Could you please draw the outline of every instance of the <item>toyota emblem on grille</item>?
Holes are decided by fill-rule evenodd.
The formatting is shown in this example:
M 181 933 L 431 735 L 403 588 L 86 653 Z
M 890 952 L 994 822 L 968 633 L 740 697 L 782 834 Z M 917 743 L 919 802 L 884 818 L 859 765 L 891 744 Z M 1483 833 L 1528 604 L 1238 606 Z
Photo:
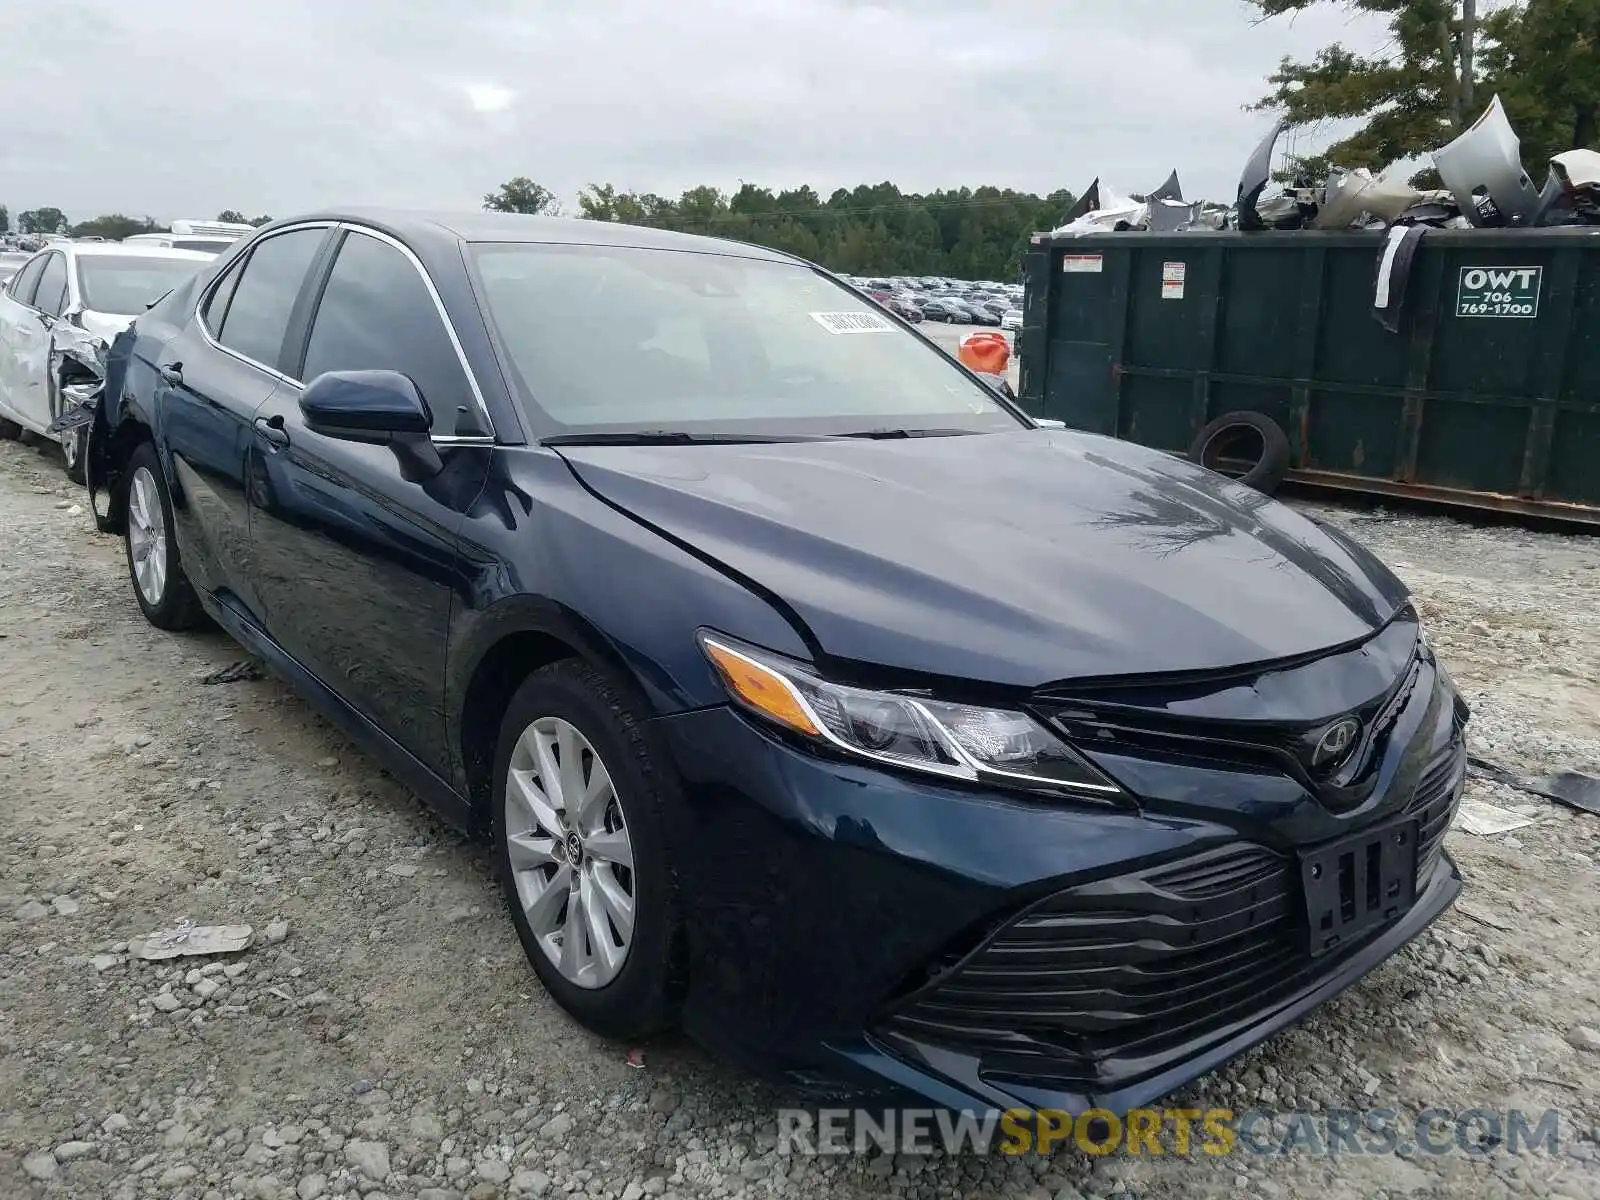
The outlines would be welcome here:
M 1312 766 L 1319 768 L 1331 766 L 1343 760 L 1355 743 L 1360 732 L 1360 723 L 1353 717 L 1346 717 L 1333 722 L 1321 734 L 1312 753 Z

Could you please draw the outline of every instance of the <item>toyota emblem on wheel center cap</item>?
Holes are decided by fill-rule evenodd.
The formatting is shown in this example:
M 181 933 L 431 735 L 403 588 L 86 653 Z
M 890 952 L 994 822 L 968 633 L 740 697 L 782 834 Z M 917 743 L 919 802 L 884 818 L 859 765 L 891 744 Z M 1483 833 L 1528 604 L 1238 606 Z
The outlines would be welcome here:
M 1312 756 L 1312 765 L 1319 768 L 1334 765 L 1341 761 L 1355 744 L 1360 731 L 1360 723 L 1354 717 L 1345 717 L 1334 722 L 1323 731 L 1315 745 Z
M 583 855 L 583 848 L 581 840 L 576 832 L 568 832 L 565 841 L 568 860 L 574 867 L 581 863 Z

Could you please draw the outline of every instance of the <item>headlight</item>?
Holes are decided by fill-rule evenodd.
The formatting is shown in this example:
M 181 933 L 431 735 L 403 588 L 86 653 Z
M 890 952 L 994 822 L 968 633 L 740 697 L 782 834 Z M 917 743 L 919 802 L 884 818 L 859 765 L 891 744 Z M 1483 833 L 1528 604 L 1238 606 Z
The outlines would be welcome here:
M 733 699 L 746 710 L 803 737 L 876 762 L 944 777 L 1105 800 L 1119 796 L 1122 789 L 1081 757 L 1052 732 L 1026 713 L 949 703 L 918 696 L 861 689 L 826 681 L 804 664 L 702 631 L 698 640 Z

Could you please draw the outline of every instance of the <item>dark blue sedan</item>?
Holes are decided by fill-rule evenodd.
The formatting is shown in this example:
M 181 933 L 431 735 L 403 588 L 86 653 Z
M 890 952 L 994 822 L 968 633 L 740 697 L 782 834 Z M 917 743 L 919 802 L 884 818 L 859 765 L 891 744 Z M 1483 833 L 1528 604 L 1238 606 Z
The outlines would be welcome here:
M 826 1093 L 909 1089 L 949 1107 L 1127 1108 L 1157 1097 L 1281 1028 L 1369 971 L 1439 915 L 1461 886 L 1441 843 L 1462 789 L 1466 708 L 1434 656 L 1397 578 L 1346 537 L 1217 474 L 1130 443 L 1042 427 L 903 323 L 814 266 L 753 246 L 618 225 L 488 214 L 454 217 L 350 211 L 265 226 L 151 309 L 115 342 L 86 457 L 97 521 L 124 536 L 134 597 L 152 624 L 176 631 L 210 618 L 287 678 L 457 825 L 491 838 L 512 919 L 536 974 L 567 1011 L 602 1034 L 631 1039 L 676 1023 L 731 1057 Z

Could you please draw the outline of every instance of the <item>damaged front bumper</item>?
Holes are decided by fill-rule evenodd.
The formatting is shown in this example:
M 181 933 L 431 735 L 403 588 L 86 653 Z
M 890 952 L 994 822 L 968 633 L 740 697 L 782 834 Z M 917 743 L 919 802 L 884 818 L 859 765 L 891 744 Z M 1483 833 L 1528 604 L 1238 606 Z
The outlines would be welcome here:
M 59 336 L 49 358 L 50 378 L 58 381 L 53 418 L 45 433 L 61 442 L 69 476 L 82 479 L 88 491 L 89 507 L 100 532 L 109 532 L 109 496 L 104 468 L 104 452 L 108 429 L 105 406 L 108 348 L 104 338 L 63 322 L 62 331 L 71 330 L 76 337 Z

